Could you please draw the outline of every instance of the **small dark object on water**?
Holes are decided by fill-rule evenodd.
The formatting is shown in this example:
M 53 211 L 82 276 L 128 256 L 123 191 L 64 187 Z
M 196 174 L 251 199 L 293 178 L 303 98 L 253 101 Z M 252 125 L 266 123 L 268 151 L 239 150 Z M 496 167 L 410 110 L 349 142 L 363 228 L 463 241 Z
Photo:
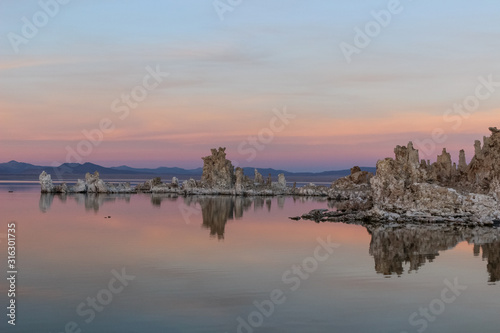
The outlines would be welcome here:
M 12 190 L 7 191 L 10 193 L 11 193 L 15 192 Z
M 301 218 L 300 216 L 299 216 L 295 216 L 297 217 L 289 217 L 289 219 L 297 221 L 302 219 Z
M 108 216 L 108 218 L 111 218 L 111 216 Z

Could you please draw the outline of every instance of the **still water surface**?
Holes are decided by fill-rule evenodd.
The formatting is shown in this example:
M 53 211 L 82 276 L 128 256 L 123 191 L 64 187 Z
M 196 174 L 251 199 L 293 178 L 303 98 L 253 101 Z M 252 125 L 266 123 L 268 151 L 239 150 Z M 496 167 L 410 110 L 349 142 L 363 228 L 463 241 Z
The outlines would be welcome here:
M 2 332 L 154 332 L 467 332 L 497 332 L 500 325 L 500 239 L 497 228 L 454 232 L 431 229 L 376 229 L 355 225 L 288 220 L 288 216 L 296 216 L 317 208 L 329 208 L 326 200 L 307 198 L 283 198 L 177 197 L 166 195 L 40 195 L 38 185 L 19 183 L 1 183 L 0 188 L 0 204 L 1 220 L 0 241 L 2 268 L 6 273 L 7 247 L 6 242 L 7 224 L 15 220 L 17 227 L 17 254 L 18 266 L 16 327 L 7 326 L 6 309 L 0 327 Z M 5 279 L 0 283 L 2 304 L 7 305 L 7 283 Z

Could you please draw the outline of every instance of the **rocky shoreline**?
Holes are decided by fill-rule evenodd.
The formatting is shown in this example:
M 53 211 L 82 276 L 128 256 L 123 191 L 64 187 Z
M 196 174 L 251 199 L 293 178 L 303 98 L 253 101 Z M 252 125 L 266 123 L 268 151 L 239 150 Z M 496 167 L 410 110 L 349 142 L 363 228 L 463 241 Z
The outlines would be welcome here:
M 225 147 L 211 150 L 211 155 L 202 158 L 204 162 L 203 172 L 201 180 L 189 179 L 181 183 L 175 176 L 169 183 L 163 183 L 160 177 L 156 177 L 134 187 L 127 183 L 118 183 L 104 182 L 97 171 L 93 174 L 87 173 L 84 180 L 79 179 L 75 185 L 69 186 L 65 183 L 54 185 L 51 176 L 44 171 L 40 174 L 39 178 L 42 193 L 171 193 L 181 195 L 219 195 L 242 196 L 270 196 L 287 195 L 336 197 L 338 193 L 333 193 L 331 189 L 326 186 L 318 186 L 312 183 L 302 187 L 288 186 L 284 174 L 278 175 L 277 181 L 273 181 L 270 174 L 266 179 L 255 168 L 253 180 L 244 174 L 242 168 L 234 168 L 230 160 L 226 159 Z
M 366 223 L 445 223 L 453 225 L 486 226 L 494 226 L 500 224 L 500 130 L 492 126 L 490 136 L 483 139 L 483 144 L 477 140 L 474 145 L 475 154 L 470 163 L 466 164 L 465 151 L 461 150 L 459 156 L 459 164 L 453 163 L 450 155 L 445 148 L 435 163 L 419 159 L 419 153 L 410 141 L 407 146 L 397 146 L 394 151 L 396 157 L 378 161 L 376 175 L 363 174 L 359 169 L 353 168 L 351 176 L 334 181 L 331 188 L 339 192 L 344 191 L 347 195 L 337 198 L 344 201 L 338 203 L 336 211 L 315 210 L 294 219 L 305 219 L 319 221 L 336 221 L 343 222 L 362 221 Z
M 111 183 L 101 180 L 97 171 L 93 174 L 87 173 L 84 180 L 78 180 L 77 184 L 70 186 L 64 183 L 60 185 L 53 185 L 51 176 L 44 171 L 39 177 L 42 193 L 172 193 L 185 196 L 194 195 L 269 196 L 285 195 L 304 196 L 320 196 L 336 202 L 336 211 L 317 210 L 292 219 L 308 219 L 318 221 L 335 221 L 344 222 L 363 221 L 367 223 L 444 223 L 462 225 L 493 226 L 500 222 L 500 131 L 495 127 L 490 127 L 490 137 L 484 137 L 482 145 L 478 140 L 474 143 L 475 155 L 467 165 L 464 149 L 460 151 L 458 165 L 452 162 L 450 154 L 444 148 L 441 155 L 437 156 L 437 161 L 431 164 L 429 160 L 419 160 L 419 153 L 410 141 L 407 146 L 397 146 L 394 150 L 395 158 L 388 158 L 378 161 L 376 175 L 362 170 L 358 167 L 353 167 L 349 176 L 334 181 L 330 187 L 309 184 L 301 187 L 288 186 L 284 175 L 280 174 L 276 183 L 270 177 L 265 178 L 256 168 L 253 179 L 243 174 L 243 168 L 234 168 L 230 160 L 226 159 L 225 148 L 211 149 L 211 155 L 202 158 L 204 162 L 201 180 L 188 179 L 181 184 L 175 176 L 170 183 L 163 183 L 160 178 L 154 178 L 132 188 L 129 183 Z
M 396 228 L 411 224 L 441 226 L 445 225 L 449 227 L 457 226 L 476 227 L 500 227 L 500 219 L 492 218 L 480 219 L 469 214 L 465 215 L 457 214 L 455 215 L 441 216 L 423 213 L 415 214 L 402 215 L 385 211 L 378 211 L 368 210 L 364 211 L 352 210 L 338 211 L 340 210 L 315 209 L 300 216 L 290 217 L 288 218 L 295 221 L 304 220 L 314 221 L 318 223 L 323 222 L 340 222 L 348 224 L 353 224 L 367 226 L 376 226 L 387 225 Z

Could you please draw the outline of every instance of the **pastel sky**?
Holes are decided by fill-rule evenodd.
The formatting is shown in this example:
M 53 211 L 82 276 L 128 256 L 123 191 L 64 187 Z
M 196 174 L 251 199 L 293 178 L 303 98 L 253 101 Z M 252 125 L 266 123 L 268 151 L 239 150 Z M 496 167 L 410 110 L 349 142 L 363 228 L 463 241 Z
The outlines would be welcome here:
M 0 162 L 15 160 L 44 165 L 76 161 L 97 163 L 107 166 L 128 165 L 138 167 L 176 166 L 189 168 L 202 167 L 201 156 L 209 155 L 209 148 L 225 146 L 230 159 L 240 166 L 274 167 L 295 171 L 319 171 L 349 168 L 354 165 L 375 166 L 377 159 L 393 156 L 393 147 L 413 140 L 420 149 L 422 158 L 434 159 L 444 145 L 458 160 L 458 150 L 465 147 L 468 160 L 473 153 L 473 141 L 489 134 L 488 126 L 499 126 L 500 85 L 481 86 L 479 77 L 500 83 L 500 2 L 492 0 L 402 0 L 396 8 L 393 1 L 313 0 L 219 0 L 219 6 L 231 9 L 218 14 L 213 0 L 121 1 L 74 0 L 54 7 L 55 0 L 0 1 Z M 104 118 L 114 127 L 102 135 L 98 145 L 86 150 L 84 130 L 96 132 Z M 141 89 L 149 68 L 169 73 L 155 89 Z M 133 93 L 135 88 L 137 106 L 124 114 L 122 96 Z M 341 47 L 348 44 L 357 48 L 349 64 Z M 284 110 L 295 118 L 283 122 L 275 119 L 275 112 Z M 398 10 L 389 17 L 379 14 L 383 24 L 376 23 L 373 12 L 386 13 L 393 7 Z M 373 35 L 355 42 L 357 28 Z M 465 104 L 470 111 L 452 110 L 454 104 Z M 432 139 L 433 131 L 441 131 L 443 139 Z M 254 136 L 259 149 L 250 141 Z M 38 31 L 29 30 L 31 23 Z M 43 7 L 53 15 L 44 14 Z

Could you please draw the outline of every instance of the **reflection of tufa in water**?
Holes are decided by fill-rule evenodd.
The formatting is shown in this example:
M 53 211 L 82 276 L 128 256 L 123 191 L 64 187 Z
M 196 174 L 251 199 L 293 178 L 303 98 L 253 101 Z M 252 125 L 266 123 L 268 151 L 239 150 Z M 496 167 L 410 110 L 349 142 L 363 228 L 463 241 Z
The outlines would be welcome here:
M 164 193 L 153 193 L 151 196 L 151 204 L 155 207 L 161 207 L 163 201 L 173 203 L 182 199 L 184 204 L 193 210 L 184 218 L 202 218 L 202 225 L 206 228 L 210 230 L 210 235 L 222 239 L 224 238 L 225 226 L 228 220 L 239 219 L 243 217 L 244 212 L 253 208 L 255 211 L 265 209 L 270 212 L 272 205 L 273 199 L 279 210 L 284 208 L 285 196 L 272 197 L 214 196 L 179 196 L 178 194 Z M 72 193 L 66 194 L 40 193 L 39 208 L 41 212 L 47 212 L 53 203 L 54 198 L 58 198 L 61 202 L 65 202 L 70 199 L 85 207 L 85 210 L 90 211 L 98 212 L 102 205 L 108 202 L 115 202 L 119 200 L 123 200 L 129 204 L 132 194 L 120 193 L 109 194 L 91 193 Z M 301 197 L 293 197 L 293 201 L 306 202 L 312 201 L 326 203 L 327 198 L 309 197 Z
M 477 257 L 480 252 L 480 248 L 482 251 L 482 258 L 488 261 L 487 265 L 487 269 L 489 274 L 489 282 L 495 282 L 500 281 L 500 242 L 493 242 L 495 243 L 480 244 L 482 245 L 476 244 L 474 246 L 474 253 Z
M 225 227 L 228 220 L 237 220 L 242 218 L 245 212 L 253 208 L 254 211 L 263 210 L 271 211 L 273 205 L 273 201 L 277 202 L 278 209 L 283 209 L 284 203 L 284 197 L 282 196 L 276 198 L 264 197 L 247 197 L 239 196 L 235 197 L 227 196 L 188 196 L 183 197 L 185 205 L 189 207 L 196 207 L 202 216 L 202 226 L 210 230 L 210 235 L 219 239 L 224 239 L 225 231 Z M 317 202 L 325 202 L 327 199 L 314 197 L 294 197 L 294 201 L 298 200 L 302 202 L 312 201 Z
M 238 219 L 242 218 L 244 212 L 251 208 L 253 202 L 256 205 L 255 198 L 243 197 L 237 197 L 235 198 L 226 196 L 222 197 L 218 196 L 192 196 L 188 197 L 184 197 L 184 203 L 188 206 L 201 207 L 202 221 L 202 225 L 206 228 L 210 230 L 210 236 L 216 237 L 223 240 L 225 232 L 225 226 L 228 220 Z
M 478 256 L 481 248 L 483 252 L 483 258 L 488 260 L 487 268 L 490 282 L 500 281 L 500 230 L 491 228 L 476 228 L 441 226 L 406 225 L 397 227 L 377 226 L 366 226 L 372 237 L 370 245 L 370 254 L 374 257 L 376 273 L 387 275 L 395 274 L 402 275 L 404 271 L 404 264 L 408 264 L 408 272 L 416 271 L 427 262 L 432 262 L 438 257 L 440 252 L 454 248 L 459 243 L 465 241 L 474 244 L 474 255 Z
M 124 200 L 129 203 L 131 195 L 126 193 L 116 194 L 118 193 L 112 194 L 84 193 L 73 193 L 69 194 L 63 193 L 41 193 L 39 201 L 39 207 L 40 211 L 45 213 L 49 210 L 52 204 L 55 196 L 63 203 L 69 198 L 75 200 L 79 204 L 83 205 L 87 211 L 93 211 L 98 212 L 100 208 L 104 203 L 109 202 L 114 202 L 117 200 Z
M 369 252 L 374 258 L 376 272 L 389 276 L 393 274 L 402 275 L 406 269 L 408 272 L 417 271 L 428 262 L 432 262 L 439 257 L 440 252 L 452 249 L 458 244 L 465 241 L 474 245 L 474 255 L 478 256 L 482 253 L 482 257 L 488 261 L 487 266 L 490 282 L 500 281 L 500 229 L 496 228 L 437 224 L 426 225 L 418 224 L 364 224 L 357 220 L 354 224 L 362 224 L 368 231 L 372 238 L 369 247 Z M 284 197 L 271 198 L 267 197 L 195 196 L 180 196 L 172 194 L 154 194 L 151 198 L 151 205 L 158 207 L 164 202 L 182 208 L 187 206 L 190 210 L 190 215 L 184 217 L 192 220 L 184 223 L 199 223 L 210 232 L 210 236 L 215 237 L 220 240 L 225 238 L 226 225 L 229 220 L 237 220 L 243 217 L 244 213 L 250 210 L 263 210 L 282 209 L 284 204 Z M 40 198 L 40 210 L 45 213 L 56 198 L 62 202 L 73 200 L 88 210 L 97 212 L 104 203 L 122 201 L 130 202 L 131 194 L 53 194 L 41 193 Z M 291 199 L 300 202 L 320 202 L 323 206 L 332 204 L 325 198 L 297 196 Z

